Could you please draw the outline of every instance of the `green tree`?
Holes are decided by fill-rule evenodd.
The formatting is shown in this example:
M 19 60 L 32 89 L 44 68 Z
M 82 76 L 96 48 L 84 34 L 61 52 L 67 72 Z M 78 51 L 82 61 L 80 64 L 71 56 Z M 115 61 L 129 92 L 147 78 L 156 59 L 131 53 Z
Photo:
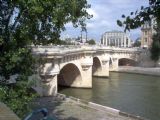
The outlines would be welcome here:
M 150 50 L 151 54 L 152 61 L 153 59 L 156 63 L 156 61 L 159 60 L 160 56 L 160 0 L 149 0 L 149 5 L 148 7 L 144 7 L 142 6 L 140 11 L 132 12 L 131 11 L 130 16 L 121 15 L 123 16 L 121 17 L 125 19 L 123 21 L 117 20 L 117 24 L 120 26 L 125 28 L 125 32 L 126 30 L 130 31 L 130 29 L 135 29 L 139 27 L 144 24 L 144 23 L 153 20 L 151 19 L 155 19 L 156 23 L 155 22 L 154 28 L 156 32 L 153 36 L 153 40 L 152 45 Z
M 156 61 L 155 62 L 159 60 L 160 56 L 160 33 L 156 33 L 158 34 L 153 35 L 153 39 L 154 41 L 152 43 L 151 49 L 150 50 L 152 54 L 151 55 L 152 60 Z
M 136 40 L 133 45 L 133 47 L 140 47 L 141 46 L 141 42 L 138 40 Z
M 35 60 L 31 53 L 32 48 L 28 46 L 33 45 L 46 45 L 52 43 L 58 43 L 61 31 L 65 30 L 64 25 L 69 22 L 72 22 L 74 27 L 78 27 L 79 25 L 83 28 L 85 28 L 85 20 L 93 17 L 87 13 L 86 9 L 91 6 L 87 4 L 87 0 L 1 0 L 0 3 L 0 51 L 0 95 L 1 93 L 0 99 L 9 106 L 22 118 L 27 109 L 27 103 L 35 96 L 32 94 L 27 94 L 30 87 L 28 83 L 28 77 L 34 73 L 34 66 Z M 10 82 L 14 82 L 13 83 L 12 86 Z M 14 78 L 13 81 L 10 80 Z
M 90 45 L 95 45 L 95 43 L 96 45 L 95 40 L 92 39 L 86 42 Z

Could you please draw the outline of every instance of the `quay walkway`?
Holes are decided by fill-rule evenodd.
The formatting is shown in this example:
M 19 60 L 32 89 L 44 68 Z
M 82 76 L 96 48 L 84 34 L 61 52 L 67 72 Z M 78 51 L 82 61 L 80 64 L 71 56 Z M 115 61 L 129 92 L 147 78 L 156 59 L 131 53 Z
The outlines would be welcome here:
M 49 115 L 50 117 L 54 116 L 55 117 L 59 120 L 143 120 L 145 119 L 136 116 L 130 115 L 129 115 L 126 113 L 118 113 L 118 110 L 110 108 L 109 109 L 111 110 L 104 110 L 105 107 L 103 107 L 100 105 L 93 103 L 86 103 L 82 102 L 78 99 L 78 101 L 73 99 L 77 99 L 78 98 L 67 98 L 60 100 L 54 97 L 41 97 L 43 98 L 39 98 L 33 103 L 32 107 L 34 107 L 31 109 L 38 109 L 44 107 L 48 109 L 49 111 Z
M 154 68 L 139 67 L 127 66 L 123 66 L 122 68 L 122 66 L 118 68 L 118 72 L 134 73 L 139 74 L 152 75 L 156 76 L 160 76 L 160 67 L 154 67 L 156 68 L 152 67 Z

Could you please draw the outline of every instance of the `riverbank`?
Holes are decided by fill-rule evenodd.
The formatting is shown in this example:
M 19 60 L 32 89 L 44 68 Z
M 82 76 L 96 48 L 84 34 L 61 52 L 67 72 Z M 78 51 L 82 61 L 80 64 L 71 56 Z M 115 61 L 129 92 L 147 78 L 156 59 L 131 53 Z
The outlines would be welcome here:
M 44 107 L 48 109 L 49 111 L 49 116 L 53 116 L 57 118 L 59 120 L 143 120 L 142 118 L 131 115 L 121 112 L 118 110 L 107 107 L 90 102 L 86 102 L 76 98 L 70 97 L 72 98 L 66 98 L 62 95 L 59 96 L 61 97 L 45 97 L 39 98 L 33 103 L 32 108 L 35 109 Z
M 139 74 L 152 75 L 156 76 L 160 76 L 160 68 L 150 68 L 138 67 L 126 66 L 122 66 L 124 67 L 119 67 L 118 70 L 118 72 L 134 73 Z

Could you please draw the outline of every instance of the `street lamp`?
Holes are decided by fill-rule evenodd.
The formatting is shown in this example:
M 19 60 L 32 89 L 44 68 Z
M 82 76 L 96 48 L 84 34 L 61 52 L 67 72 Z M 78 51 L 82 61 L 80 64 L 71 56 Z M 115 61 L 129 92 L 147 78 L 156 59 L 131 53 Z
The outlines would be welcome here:
M 88 34 L 87 29 L 82 29 L 81 32 L 81 43 L 83 43 L 83 39 L 82 41 L 83 37 L 83 30 L 86 34 L 86 43 L 88 40 L 87 41 L 88 37 Z
M 88 38 L 87 33 L 88 35 L 87 29 L 85 30 L 86 34 L 86 43 L 87 41 L 87 36 Z

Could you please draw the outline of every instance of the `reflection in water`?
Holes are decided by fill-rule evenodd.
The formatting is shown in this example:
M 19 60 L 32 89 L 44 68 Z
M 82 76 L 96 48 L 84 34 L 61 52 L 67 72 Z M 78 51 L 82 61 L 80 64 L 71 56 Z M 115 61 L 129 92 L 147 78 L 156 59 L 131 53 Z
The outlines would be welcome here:
M 134 74 L 120 73 L 110 73 L 110 78 L 96 78 L 98 77 L 93 78 L 93 89 L 85 89 L 69 88 L 60 90 L 59 92 L 65 94 L 69 96 L 72 96 L 89 101 L 91 101 L 114 108 L 133 114 L 137 115 L 153 120 L 159 120 L 160 118 L 160 77 L 151 76 Z

